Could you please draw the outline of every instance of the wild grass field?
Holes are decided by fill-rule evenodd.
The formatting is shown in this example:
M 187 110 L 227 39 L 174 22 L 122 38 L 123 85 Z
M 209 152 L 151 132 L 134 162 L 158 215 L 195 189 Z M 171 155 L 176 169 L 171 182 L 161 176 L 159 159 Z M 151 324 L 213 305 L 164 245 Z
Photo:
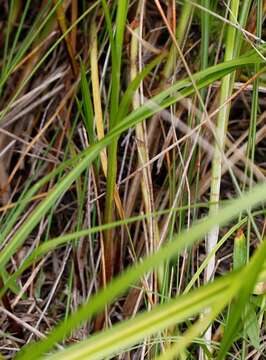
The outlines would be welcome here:
M 265 239 L 266 161 L 266 30 L 265 26 L 266 0 L 112 0 L 0 0 L 0 315 L 0 359 L 39 360 L 94 360 L 99 359 L 140 360 L 201 359 L 260 360 L 266 358 L 266 243 Z

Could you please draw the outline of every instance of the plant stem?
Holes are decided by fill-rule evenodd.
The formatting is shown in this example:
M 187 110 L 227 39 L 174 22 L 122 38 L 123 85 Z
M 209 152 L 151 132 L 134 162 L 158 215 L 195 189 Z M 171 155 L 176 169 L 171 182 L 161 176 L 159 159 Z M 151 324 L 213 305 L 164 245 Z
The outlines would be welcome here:
M 219 209 L 220 191 L 222 172 L 222 157 L 227 129 L 229 115 L 231 104 L 227 103 L 226 105 L 222 106 L 218 115 L 217 126 L 215 132 L 216 141 L 214 147 L 212 166 L 211 192 L 210 197 L 211 206 L 209 211 L 210 215 L 215 215 Z M 234 59 L 235 46 L 236 28 L 232 26 L 229 26 L 227 31 L 225 55 L 223 60 L 228 61 Z M 231 95 L 232 91 L 232 84 L 234 80 L 233 72 L 222 79 L 220 98 L 220 105 L 223 105 Z M 216 226 L 209 232 L 206 243 L 206 252 L 209 253 L 217 244 L 219 232 L 219 226 Z M 230 13 L 229 20 L 234 23 L 237 21 L 239 8 L 239 0 L 231 0 Z M 205 274 L 205 281 L 207 282 L 213 279 L 215 264 L 215 257 L 213 256 L 208 263 Z M 211 326 L 205 336 L 206 339 L 209 343 L 211 339 Z

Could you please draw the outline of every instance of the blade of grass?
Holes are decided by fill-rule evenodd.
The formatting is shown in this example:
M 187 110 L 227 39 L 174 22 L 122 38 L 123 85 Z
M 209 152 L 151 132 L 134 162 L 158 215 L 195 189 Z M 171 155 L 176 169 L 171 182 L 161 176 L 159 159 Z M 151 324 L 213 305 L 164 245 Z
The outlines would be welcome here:
M 245 281 L 241 283 L 241 288 L 238 295 L 237 299 L 230 308 L 230 312 L 226 327 L 224 333 L 219 354 L 217 359 L 221 360 L 225 358 L 230 347 L 234 340 L 235 335 L 237 329 L 239 325 L 239 321 L 242 314 L 246 305 L 249 301 L 250 294 L 252 293 L 262 267 L 265 261 L 266 253 L 266 241 L 264 240 L 257 250 L 244 270 L 243 279 L 244 277 Z
M 116 23 L 116 29 L 113 44 L 111 41 L 112 65 L 111 92 L 110 114 L 109 127 L 109 132 L 113 129 L 117 123 L 117 118 L 119 106 L 120 87 L 122 52 L 122 47 L 127 16 L 128 5 L 128 1 L 126 0 L 122 2 L 118 2 L 117 6 Z M 106 224 L 113 220 L 113 204 L 115 191 L 117 170 L 117 150 L 118 138 L 113 138 L 107 150 L 108 158 L 106 196 L 104 215 L 104 220 Z M 109 282 L 113 275 L 115 258 L 115 246 L 113 239 L 113 233 L 109 229 L 105 234 L 105 243 L 104 256 L 106 276 L 106 280 Z M 110 28 L 109 30 L 109 38 L 113 37 L 112 32 L 110 35 Z
M 102 290 L 95 295 L 86 303 L 80 307 L 78 311 L 70 316 L 67 322 L 63 322 L 53 329 L 48 338 L 38 343 L 30 345 L 16 357 L 19 359 L 27 360 L 28 356 L 34 354 L 36 359 L 41 355 L 53 347 L 58 341 L 62 340 L 72 331 L 83 322 L 89 320 L 92 316 L 101 311 L 107 305 L 126 290 L 129 286 L 134 284 L 138 279 L 153 268 L 157 267 L 165 261 L 170 259 L 177 255 L 181 250 L 192 245 L 195 241 L 199 239 L 216 224 L 223 225 L 228 221 L 233 219 L 239 212 L 245 209 L 248 204 L 251 208 L 266 199 L 266 184 L 259 184 L 252 191 L 237 199 L 213 216 L 200 222 L 192 227 L 189 232 L 181 233 L 174 238 L 172 242 L 167 243 L 164 247 L 160 248 L 158 251 L 141 262 L 125 271 Z
M 63 36 L 66 32 L 67 33 L 64 37 L 64 39 L 68 53 L 74 76 L 78 76 L 78 65 L 75 58 L 74 49 L 73 49 L 69 32 L 67 32 L 67 23 L 65 15 L 65 11 L 64 7 L 61 3 L 57 6 L 56 2 L 58 1 L 54 0 L 54 4 L 56 7 L 56 13 L 57 21 L 61 30 Z M 71 31 L 73 32 L 74 26 Z
M 54 355 L 48 356 L 45 359 L 57 360 L 63 357 L 67 360 L 90 360 L 102 359 L 107 356 L 113 356 L 122 349 L 136 343 L 145 337 L 151 334 L 161 330 L 175 323 L 179 323 L 183 321 L 187 318 L 196 314 L 203 309 L 215 303 L 220 302 L 222 297 L 228 294 L 228 286 L 231 290 L 231 284 L 240 278 L 232 274 L 217 280 L 213 283 L 199 289 L 194 290 L 189 294 L 177 297 L 176 299 L 172 300 L 165 304 L 156 306 L 153 310 L 137 316 L 131 320 L 125 321 L 109 330 L 93 336 L 89 339 L 82 342 Z
M 132 32 L 130 52 L 130 71 L 131 81 L 133 81 L 137 76 L 139 70 L 138 67 L 143 62 L 140 54 L 142 50 L 138 41 L 138 37 L 142 36 L 140 23 L 138 23 Z M 153 207 L 154 199 L 153 199 L 151 170 L 149 166 L 144 168 L 141 177 L 141 188 L 145 211 L 147 213 L 154 211 Z M 139 167 L 143 167 L 144 164 L 149 162 L 149 158 L 147 140 L 146 125 L 145 121 L 136 125 L 135 132 L 136 132 L 138 157 Z M 158 236 L 157 226 L 155 219 L 151 218 L 147 220 L 148 224 L 150 248 L 155 250 L 159 241 Z M 137 89 L 133 97 L 133 101 L 132 106 L 134 110 L 138 108 L 143 103 L 139 88 Z M 135 18 L 138 19 L 142 16 L 144 10 L 141 2 L 139 2 Z M 140 84 L 141 87 L 144 84 Z
M 48 196 L 38 206 L 33 214 L 23 225 L 18 231 L 12 240 L 0 254 L 0 268 L 5 266 L 18 247 L 21 246 L 25 239 L 34 228 L 41 218 L 53 204 L 69 187 L 76 179 L 98 155 L 101 150 L 107 145 L 111 143 L 117 136 L 130 127 L 134 126 L 139 122 L 188 95 L 194 93 L 194 86 L 190 84 L 190 80 L 182 80 L 172 86 L 159 94 L 155 96 L 142 106 L 130 114 L 122 121 L 100 141 L 92 146 L 77 158 L 78 163 L 72 171 L 62 179 L 60 183 L 50 191 Z M 197 87 L 200 88 L 208 85 L 221 76 L 231 71 L 238 66 L 252 62 L 261 62 L 262 60 L 253 50 L 249 56 L 242 57 L 238 61 L 234 60 L 226 64 L 221 64 L 205 70 L 194 75 L 194 80 L 197 81 Z M 15 216 L 11 219 L 6 228 L 1 235 L 2 240 L 12 227 L 18 215 L 24 208 L 27 202 L 25 199 L 19 205 L 18 209 L 15 210 Z M 47 181 L 47 176 L 29 191 L 26 197 L 27 200 L 32 197 L 38 187 Z M 179 91 L 178 95 L 172 95 L 175 91 Z
M 185 2 L 182 7 L 181 13 L 179 17 L 179 19 L 175 33 L 176 35 L 176 39 L 181 48 L 182 48 L 182 44 L 186 33 L 189 29 L 191 22 L 192 16 L 193 18 L 194 7 L 189 2 Z M 175 44 L 173 43 L 171 46 L 168 57 L 163 70 L 163 76 L 165 79 L 169 79 L 175 68 L 176 67 L 177 53 Z

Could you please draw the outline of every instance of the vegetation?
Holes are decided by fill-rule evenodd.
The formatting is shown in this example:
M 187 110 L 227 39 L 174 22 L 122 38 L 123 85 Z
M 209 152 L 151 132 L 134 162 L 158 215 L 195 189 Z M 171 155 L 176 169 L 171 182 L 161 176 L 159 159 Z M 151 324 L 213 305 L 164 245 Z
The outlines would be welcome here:
M 0 358 L 63 360 L 102 359 L 265 359 L 266 250 L 265 231 L 266 169 L 265 156 L 266 106 L 264 95 L 266 87 L 264 25 L 266 2 L 261 0 L 108 1 L 66 0 L 2 0 L 0 4 L 1 48 L 0 97 L 0 312 Z

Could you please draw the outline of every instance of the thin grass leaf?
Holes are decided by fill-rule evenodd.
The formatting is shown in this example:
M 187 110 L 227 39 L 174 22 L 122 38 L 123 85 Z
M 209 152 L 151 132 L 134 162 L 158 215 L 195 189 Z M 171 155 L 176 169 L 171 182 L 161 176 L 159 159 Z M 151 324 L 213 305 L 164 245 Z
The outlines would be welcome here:
M 251 294 L 254 288 L 260 272 L 262 270 L 266 255 L 266 240 L 261 245 L 256 251 L 250 262 L 246 267 L 242 277 L 246 280 L 242 284 L 237 300 L 232 304 L 227 324 L 225 330 L 223 339 L 221 343 L 221 347 L 218 356 L 218 360 L 223 360 L 226 356 L 227 352 L 234 340 L 236 330 L 239 325 L 239 320 L 243 312 Z
M 165 304 L 159 305 L 149 312 L 137 316 L 131 320 L 125 321 L 109 330 L 105 331 L 86 340 L 52 356 L 44 357 L 48 360 L 59 360 L 63 357 L 67 360 L 92 360 L 102 359 L 107 356 L 115 355 L 119 350 L 124 349 L 136 343 L 147 336 L 173 324 L 181 322 L 190 316 L 197 314 L 203 309 L 215 303 L 220 302 L 222 297 L 226 294 L 231 282 L 238 280 L 240 275 L 230 274 L 204 287 L 193 291 L 189 294 L 177 297 L 177 299 L 172 300 Z
M 114 279 L 107 287 L 99 292 L 86 303 L 80 307 L 78 311 L 70 316 L 67 322 L 60 323 L 57 327 L 52 330 L 47 339 L 41 341 L 35 344 L 31 344 L 22 352 L 16 358 L 26 360 L 28 356 L 34 354 L 36 359 L 44 353 L 51 349 L 56 343 L 62 340 L 72 331 L 83 322 L 91 319 L 91 317 L 103 310 L 106 305 L 111 303 L 116 298 L 124 292 L 129 286 L 134 284 L 137 280 L 147 272 L 157 267 L 165 261 L 170 259 L 177 255 L 184 248 L 190 246 L 204 235 L 211 228 L 216 224 L 223 225 L 228 221 L 233 219 L 238 213 L 246 208 L 247 204 L 251 207 L 266 199 L 266 185 L 262 184 L 255 187 L 251 192 L 240 198 L 233 201 L 230 205 L 219 211 L 217 215 L 208 218 L 193 226 L 189 232 L 179 233 L 173 241 L 168 243 L 158 251 L 141 262 L 137 265 L 123 272 L 123 274 Z M 258 266 L 255 270 L 260 269 L 261 265 L 260 261 L 262 256 L 264 256 L 264 247 L 254 259 L 250 266 L 253 268 L 253 263 Z M 254 280 L 258 277 L 256 271 L 251 280 Z M 261 195 L 265 194 L 264 199 Z M 259 256 L 259 262 L 256 261 Z M 248 283 L 251 284 L 250 280 Z

